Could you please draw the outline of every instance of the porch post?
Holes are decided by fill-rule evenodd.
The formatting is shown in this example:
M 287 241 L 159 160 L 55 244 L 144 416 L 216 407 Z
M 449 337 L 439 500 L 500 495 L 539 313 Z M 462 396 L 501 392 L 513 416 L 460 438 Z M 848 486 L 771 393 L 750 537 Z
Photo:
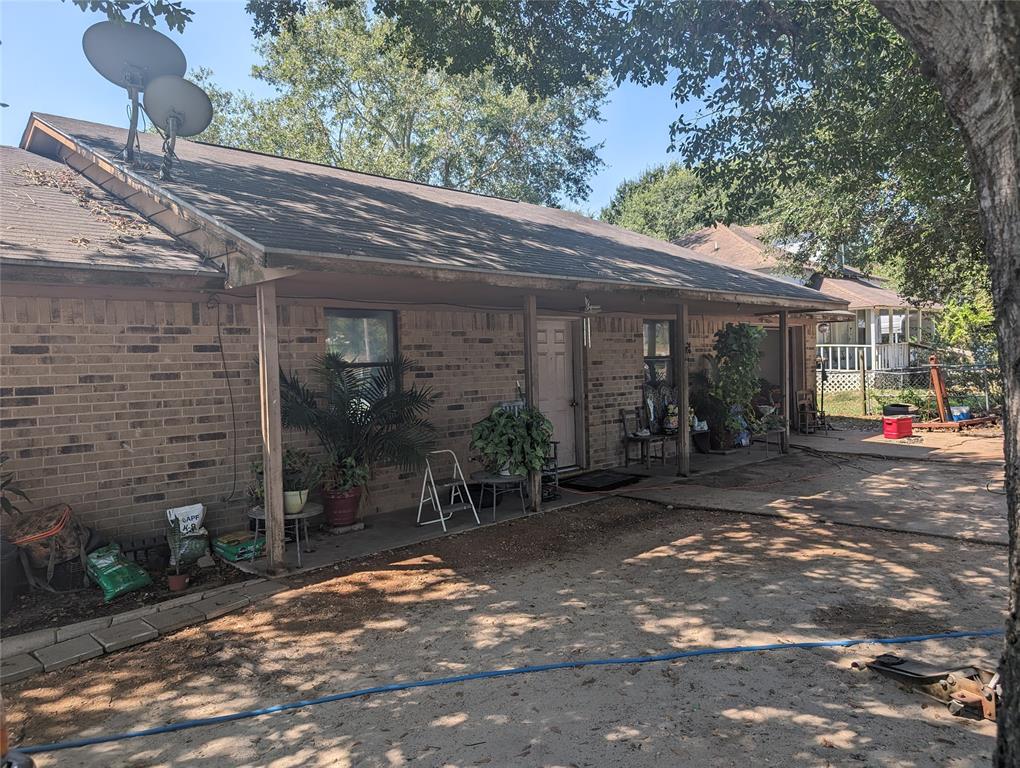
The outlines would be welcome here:
M 264 282 L 256 284 L 259 367 L 259 391 L 264 473 L 263 471 L 266 547 L 269 574 L 285 571 L 284 551 L 281 424 L 276 293 L 275 282 Z
M 524 346 L 525 380 L 525 395 L 527 405 L 537 409 L 540 401 L 539 394 L 539 383 L 537 337 L 537 300 L 534 294 L 525 297 L 524 312 Z M 541 511 L 541 472 L 529 471 L 528 480 L 530 507 L 533 512 Z
M 679 417 L 676 446 L 678 465 L 677 476 L 690 477 L 691 434 L 689 419 L 689 365 L 686 352 L 688 341 L 688 308 L 686 304 L 677 304 L 674 325 L 674 334 L 672 342 L 674 379 L 677 393 L 677 402 Z
M 782 447 L 784 452 L 789 450 L 790 427 L 794 414 L 791 405 L 792 400 L 790 389 L 790 351 L 788 321 L 788 314 L 787 310 L 780 310 L 779 315 L 779 331 L 781 339 L 781 396 L 783 413 L 786 423 L 782 440 Z

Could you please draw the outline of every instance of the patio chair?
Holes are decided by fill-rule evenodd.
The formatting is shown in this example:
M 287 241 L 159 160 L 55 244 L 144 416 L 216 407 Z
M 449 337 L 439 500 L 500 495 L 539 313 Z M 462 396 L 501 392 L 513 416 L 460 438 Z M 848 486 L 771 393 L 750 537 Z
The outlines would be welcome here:
M 828 429 L 824 413 L 818 410 L 814 389 L 798 390 L 796 394 L 797 398 L 796 413 L 798 431 L 803 434 L 812 433 L 822 428 Z
M 659 449 L 658 458 L 665 466 L 665 450 L 666 436 L 661 434 L 653 435 L 646 427 L 642 428 L 639 408 L 633 409 L 621 409 L 621 416 L 625 453 L 625 466 L 628 466 L 632 458 L 630 448 L 635 444 L 639 446 L 639 455 L 638 459 L 646 468 L 650 468 L 653 457 L 653 448 L 657 445 Z

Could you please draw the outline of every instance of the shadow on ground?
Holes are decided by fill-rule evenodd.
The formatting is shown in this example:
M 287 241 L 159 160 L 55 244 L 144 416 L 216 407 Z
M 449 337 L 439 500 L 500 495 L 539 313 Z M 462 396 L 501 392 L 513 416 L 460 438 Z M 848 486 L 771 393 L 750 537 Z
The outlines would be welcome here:
M 418 545 L 388 558 L 370 558 L 326 574 L 306 574 L 298 590 L 248 610 L 123 653 L 32 679 L 5 692 L 17 741 L 37 743 L 162 724 L 396 681 L 568 659 L 632 655 L 698 647 L 999 627 L 1005 602 L 1005 550 L 996 547 L 793 520 L 667 509 L 653 503 L 613 499 Z M 850 672 L 850 660 L 882 652 L 876 645 L 850 650 L 788 651 L 702 658 L 669 664 L 581 669 L 367 697 L 279 715 L 44 757 L 39 765 L 218 766 L 228 765 L 321 766 L 472 765 L 627 766 L 775 764 L 905 766 L 966 766 L 987 764 L 995 726 L 950 717 L 945 710 L 868 673 Z M 928 642 L 902 650 L 934 660 L 995 663 L 998 640 Z

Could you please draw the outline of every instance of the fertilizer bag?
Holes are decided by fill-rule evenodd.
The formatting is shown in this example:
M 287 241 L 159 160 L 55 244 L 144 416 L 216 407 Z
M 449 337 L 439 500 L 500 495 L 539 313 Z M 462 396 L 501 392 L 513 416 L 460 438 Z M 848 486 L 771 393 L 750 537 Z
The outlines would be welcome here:
M 183 507 L 167 509 L 168 531 L 167 538 L 170 550 L 170 565 L 175 566 L 185 566 L 195 562 L 209 552 L 208 532 L 203 526 L 205 510 L 203 504 L 196 504 Z M 179 522 L 181 534 L 178 542 L 172 531 L 175 521 Z
M 151 584 L 151 578 L 145 570 L 122 555 L 119 545 L 114 543 L 96 550 L 87 556 L 87 572 L 89 577 L 100 586 L 104 594 L 104 601 L 109 602 L 118 597 Z

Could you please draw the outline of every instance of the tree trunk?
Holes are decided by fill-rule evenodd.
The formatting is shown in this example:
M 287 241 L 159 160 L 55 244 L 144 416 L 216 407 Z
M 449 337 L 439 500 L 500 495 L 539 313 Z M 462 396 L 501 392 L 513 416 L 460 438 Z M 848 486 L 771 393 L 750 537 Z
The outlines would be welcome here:
M 1005 640 L 1001 664 L 1003 700 L 998 719 L 998 736 L 995 764 L 1001 768 L 1020 767 L 1020 534 L 1020 289 L 1020 3 L 1012 0 L 981 0 L 974 2 L 947 0 L 874 0 L 877 7 L 918 52 L 926 73 L 936 81 L 950 114 L 962 131 L 979 200 L 995 305 L 1006 404 L 1004 418 L 1009 540 L 1009 601 Z

